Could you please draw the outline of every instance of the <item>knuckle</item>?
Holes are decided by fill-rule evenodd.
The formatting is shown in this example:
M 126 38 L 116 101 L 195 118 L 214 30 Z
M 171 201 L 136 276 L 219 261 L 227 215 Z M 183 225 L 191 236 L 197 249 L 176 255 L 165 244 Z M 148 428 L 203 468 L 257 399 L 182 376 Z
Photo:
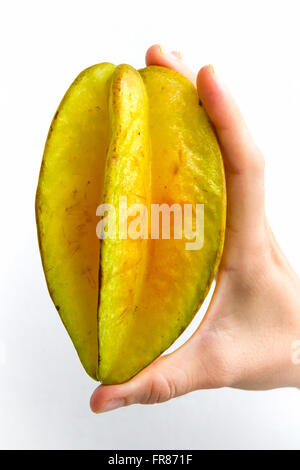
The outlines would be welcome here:
M 174 395 L 173 388 L 171 383 L 167 378 L 162 375 L 156 375 L 152 380 L 149 397 L 148 398 L 148 402 L 151 403 L 162 403 L 162 402 L 170 400 Z
M 265 166 L 265 161 L 261 153 L 260 152 L 254 156 L 249 162 L 249 166 L 253 173 L 257 175 L 261 176 L 264 174 Z
M 176 396 L 176 387 L 172 380 L 170 380 L 167 376 L 156 373 L 151 379 L 142 398 L 142 404 L 148 404 L 161 403 L 167 401 Z

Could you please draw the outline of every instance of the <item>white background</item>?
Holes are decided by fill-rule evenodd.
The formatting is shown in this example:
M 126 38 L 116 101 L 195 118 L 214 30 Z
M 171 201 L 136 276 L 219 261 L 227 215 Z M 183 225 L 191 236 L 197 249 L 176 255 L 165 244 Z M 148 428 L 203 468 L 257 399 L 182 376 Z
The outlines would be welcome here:
M 149 45 L 159 42 L 167 48 L 180 50 L 195 71 L 202 65 L 212 62 L 217 73 L 224 78 L 242 108 L 251 129 L 266 157 L 266 180 L 268 216 L 278 239 L 297 272 L 300 273 L 299 235 L 300 163 L 300 55 L 299 1 L 269 1 L 163 0 L 57 1 L 10 1 L 0 3 L 0 42 L 1 46 L 0 73 L 0 139 L 1 177 L 0 286 L 1 291 L 0 332 L 0 448 L 138 449 L 253 448 L 300 448 L 300 391 L 287 389 L 268 392 L 247 392 L 227 390 L 197 392 L 169 403 L 155 406 L 135 406 L 98 416 L 89 411 L 89 397 L 96 384 L 85 374 L 47 293 L 38 251 L 34 215 L 34 198 L 43 148 L 50 121 L 63 94 L 78 73 L 87 66 L 104 61 L 119 63 L 126 62 L 138 68 L 144 66 L 144 54 Z

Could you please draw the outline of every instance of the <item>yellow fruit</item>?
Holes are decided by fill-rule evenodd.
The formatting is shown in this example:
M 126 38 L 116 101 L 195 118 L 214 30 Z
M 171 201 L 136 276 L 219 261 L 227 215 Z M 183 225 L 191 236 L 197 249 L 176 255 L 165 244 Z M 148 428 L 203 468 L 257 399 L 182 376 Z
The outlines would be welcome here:
M 153 66 L 138 71 L 127 65 L 98 64 L 81 73 L 67 92 L 53 120 L 46 144 L 37 192 L 36 207 L 39 240 L 44 269 L 50 294 L 70 335 L 85 369 L 94 378 L 108 384 L 124 382 L 152 361 L 172 343 L 190 322 L 206 296 L 220 261 L 224 239 L 226 206 L 225 183 L 222 161 L 217 141 L 204 109 L 200 106 L 196 90 L 184 77 L 169 69 Z M 189 240 L 172 236 L 178 232 L 178 220 L 171 216 L 171 239 L 151 239 L 151 212 L 153 204 L 175 204 L 184 212 L 186 204 L 204 204 L 204 243 L 202 249 L 186 249 Z M 116 207 L 116 226 L 120 228 L 119 204 L 125 195 L 128 208 L 135 203 L 137 211 L 129 217 L 126 232 L 134 227 L 135 237 L 122 237 L 118 231 L 115 239 L 107 238 L 100 241 L 95 233 L 99 219 L 95 212 L 101 202 Z M 141 216 L 146 228 L 143 238 L 139 236 L 142 225 L 134 222 L 137 212 Z
M 99 241 L 96 236 L 95 227 L 99 220 L 96 216 L 96 210 L 101 201 L 103 186 L 106 150 L 109 144 L 109 126 L 107 98 L 109 87 L 109 80 L 115 68 L 112 64 L 101 64 L 83 71 L 68 90 L 59 107 L 52 122 L 46 143 L 39 181 L 36 200 L 36 212 L 40 247 L 44 270 L 50 294 L 70 335 L 81 360 L 88 374 L 96 379 L 98 356 L 97 323 L 99 256 Z

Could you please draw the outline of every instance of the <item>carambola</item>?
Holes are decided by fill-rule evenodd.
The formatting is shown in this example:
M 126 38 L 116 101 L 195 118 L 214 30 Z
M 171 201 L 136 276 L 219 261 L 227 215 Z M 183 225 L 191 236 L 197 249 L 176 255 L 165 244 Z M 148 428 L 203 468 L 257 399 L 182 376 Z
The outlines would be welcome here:
M 89 67 L 79 75 L 66 93 L 52 121 L 44 151 L 36 198 L 36 212 L 39 242 L 43 266 L 50 295 L 71 338 L 86 372 L 95 379 L 107 384 L 120 383 L 128 380 L 168 348 L 191 321 L 207 294 L 220 262 L 225 234 L 226 196 L 224 172 L 220 150 L 212 127 L 193 85 L 178 73 L 163 67 L 151 66 L 138 71 L 128 65 L 114 66 L 108 62 Z M 178 204 L 182 207 L 186 204 L 204 204 L 204 244 L 200 250 L 186 250 L 186 238 L 154 239 L 150 237 L 105 239 L 99 240 L 95 231 L 100 218 L 96 214 L 97 207 L 104 203 L 118 206 L 120 196 L 126 196 L 128 205 L 141 204 L 147 208 L 152 204 Z

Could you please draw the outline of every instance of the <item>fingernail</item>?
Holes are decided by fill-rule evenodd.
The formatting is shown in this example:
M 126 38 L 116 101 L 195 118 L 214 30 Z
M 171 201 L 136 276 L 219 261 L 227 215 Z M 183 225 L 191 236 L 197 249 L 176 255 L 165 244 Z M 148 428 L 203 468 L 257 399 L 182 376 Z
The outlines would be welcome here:
M 210 64 L 208 66 L 212 75 L 215 75 L 215 71 L 213 66 L 214 65 Z
M 125 404 L 125 400 L 123 399 L 113 399 L 104 403 L 104 404 L 97 413 L 99 413 L 111 411 L 124 406 Z
M 179 60 L 182 60 L 182 56 L 180 52 L 178 51 L 172 51 L 166 50 L 163 46 L 159 45 L 160 49 L 160 53 L 165 56 L 173 59 L 175 58 Z
M 180 52 L 178 51 L 171 51 L 172 54 L 180 60 L 182 59 L 182 56 Z

